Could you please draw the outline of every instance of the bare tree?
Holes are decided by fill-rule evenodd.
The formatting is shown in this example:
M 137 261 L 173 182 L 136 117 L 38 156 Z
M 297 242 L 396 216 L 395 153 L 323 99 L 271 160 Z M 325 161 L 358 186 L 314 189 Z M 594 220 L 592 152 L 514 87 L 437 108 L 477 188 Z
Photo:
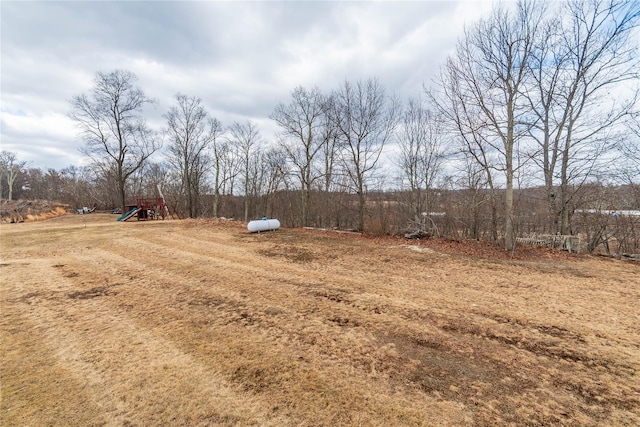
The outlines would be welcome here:
M 258 152 L 259 161 L 253 164 L 255 171 L 251 174 L 252 182 L 252 193 L 260 197 L 261 201 L 259 208 L 260 215 L 265 216 L 270 216 L 273 212 L 271 200 L 274 193 L 277 192 L 285 181 L 287 173 L 287 154 L 282 147 L 275 147 Z
M 23 170 L 26 164 L 26 162 L 18 160 L 16 153 L 5 150 L 4 149 L 0 154 L 0 180 L 4 177 L 8 185 L 7 196 L 8 200 L 12 200 L 13 197 L 14 185 L 16 179 Z M 1 187 L 0 185 L 0 197 L 1 195 Z
M 351 188 L 358 194 L 358 229 L 363 231 L 365 226 L 366 196 L 366 184 L 378 165 L 381 154 L 385 145 L 391 138 L 397 123 L 398 113 L 398 102 L 394 99 L 387 98 L 384 89 L 376 79 L 370 79 L 365 82 L 359 80 L 354 84 L 346 81 L 334 95 L 333 109 L 331 116 L 341 145 L 343 170 L 348 178 Z
M 261 141 L 260 133 L 256 125 L 247 120 L 244 124 L 234 122 L 229 129 L 228 141 L 238 153 L 240 164 L 240 170 L 243 178 L 244 202 L 244 221 L 248 223 L 249 213 L 250 201 L 256 197 L 255 189 L 252 185 L 253 179 L 255 172 L 255 165 L 258 161 L 259 145 Z
M 627 131 L 626 135 L 619 147 L 618 163 L 617 161 L 618 169 L 618 176 L 619 180 L 629 186 L 635 201 L 632 205 L 636 208 L 640 207 L 640 112 L 636 112 L 628 118 L 627 124 Z
M 301 194 L 301 221 L 303 226 L 310 226 L 309 212 L 312 187 L 315 181 L 321 177 L 321 173 L 313 166 L 318 155 L 326 145 L 329 134 L 326 127 L 329 123 L 325 120 L 326 114 L 326 102 L 325 98 L 317 87 L 310 90 L 297 86 L 291 94 L 292 99 L 289 104 L 279 103 L 270 117 L 282 128 L 280 144 L 284 149 L 288 159 L 293 164 L 300 182 Z
M 465 215 L 463 220 L 467 229 L 466 236 L 472 239 L 480 240 L 482 229 L 482 211 L 484 206 L 487 202 L 487 195 L 485 190 L 488 185 L 487 176 L 484 172 L 482 167 L 473 156 L 466 153 L 460 165 L 460 187 L 464 193 L 462 200 Z M 495 229 L 492 224 L 490 232 L 494 233 Z M 490 192 L 489 197 L 494 195 Z M 493 204 L 492 209 L 496 207 Z M 496 213 L 492 210 L 492 214 Z
M 174 169 L 167 161 L 151 161 L 146 163 L 142 169 L 142 180 L 144 184 L 143 188 L 141 190 L 144 194 L 155 195 L 155 197 L 160 197 L 169 193 L 171 189 L 168 186 L 169 179 Z
M 627 137 L 626 143 L 621 146 L 624 154 L 629 160 L 631 165 L 634 165 L 639 179 L 640 177 L 640 112 L 636 112 L 631 118 L 627 125 L 629 129 Z
M 229 194 L 233 195 L 233 182 L 238 173 L 237 163 L 237 157 L 231 148 L 229 142 L 221 139 L 216 139 L 212 145 L 214 175 L 213 180 L 214 189 L 213 210 L 213 216 L 218 218 L 221 205 L 221 195 L 227 194 L 227 187 Z
M 129 71 L 117 70 L 108 73 L 98 72 L 94 81 L 94 87 L 89 93 L 76 96 L 71 100 L 72 110 L 68 116 L 78 124 L 86 145 L 81 151 L 91 159 L 97 167 L 106 174 L 114 173 L 121 208 L 125 210 L 126 198 L 126 185 L 128 178 L 160 147 L 155 135 L 148 127 L 142 115 L 143 106 L 152 102 L 140 88 L 134 86 L 137 77 Z
M 433 112 L 425 108 L 422 99 L 409 99 L 404 110 L 397 135 L 400 151 L 398 162 L 405 182 L 410 191 L 410 211 L 415 221 L 419 221 L 423 212 L 431 210 L 430 195 L 444 159 L 444 146 L 443 141 L 444 133 L 439 122 L 435 118 Z
M 50 200 L 47 193 L 47 185 L 44 173 L 41 169 L 35 168 L 29 168 L 24 170 L 25 182 L 26 180 L 25 197 L 29 199 L 46 199 Z M 0 175 L 2 175 L 2 165 L 0 160 Z M 0 195 L 2 194 L 0 186 Z
M 317 214 L 317 219 L 320 225 L 324 227 L 337 226 L 337 215 L 333 215 L 332 212 L 339 213 L 340 198 L 342 197 L 343 189 L 336 192 L 335 172 L 338 165 L 338 153 L 340 145 L 340 139 L 331 114 L 335 111 L 333 95 L 325 96 L 325 113 L 322 118 L 322 146 L 318 154 L 318 167 L 321 180 L 316 186 L 320 192 L 319 208 Z
M 426 92 L 448 125 L 444 129 L 451 133 L 458 143 L 456 149 L 462 160 L 464 165 L 461 169 L 464 177 L 470 177 L 467 181 L 469 193 L 474 194 L 479 187 L 476 183 L 480 182 L 479 173 L 484 174 L 484 181 L 489 191 L 489 200 L 491 216 L 490 225 L 491 241 L 498 242 L 498 207 L 497 192 L 498 188 L 495 175 L 499 169 L 498 151 L 491 146 L 487 141 L 491 134 L 487 127 L 483 111 L 475 102 L 474 94 L 467 87 L 459 63 L 450 58 L 438 77 L 438 83 L 441 93 Z M 469 165 L 470 158 L 481 168 L 479 171 Z
M 632 38 L 633 32 L 640 22 L 640 9 L 636 1 L 601 0 L 569 1 L 562 5 L 557 15 L 540 24 L 543 28 L 529 62 L 532 84 L 528 94 L 535 124 L 531 133 L 537 144 L 537 152 L 532 157 L 542 170 L 552 231 L 569 235 L 572 196 L 603 164 L 611 162 L 611 153 L 619 139 L 615 128 L 632 110 L 637 101 L 637 93 L 628 83 L 639 78 L 640 60 L 637 41 Z M 624 86 L 629 96 L 625 99 L 623 94 Z M 612 96 L 617 90 L 618 96 Z
M 636 174 L 630 173 L 631 181 L 640 183 L 640 113 L 636 112 L 634 116 L 633 121 L 630 127 L 631 132 L 628 133 L 628 137 L 622 147 L 622 151 L 628 161 L 629 168 L 634 170 Z
M 182 190 L 185 196 L 186 208 L 189 217 L 194 218 L 199 215 L 200 196 L 204 178 L 210 164 L 209 149 L 219 137 L 222 132 L 222 125 L 217 119 L 210 117 L 203 105 L 200 98 L 177 94 L 176 97 L 177 105 L 172 106 L 166 116 L 168 126 L 167 131 L 171 142 L 168 147 L 169 161 L 179 172 L 181 178 Z
M 515 244 L 514 227 L 513 188 L 517 145 L 526 132 L 522 125 L 526 111 L 522 94 L 537 28 L 544 9 L 534 2 L 519 1 L 514 13 L 501 4 L 495 7 L 490 16 L 481 20 L 465 32 L 457 47 L 455 56 L 449 58 L 444 73 L 448 83 L 456 81 L 457 91 L 446 97 L 449 104 L 457 104 L 455 109 L 449 105 L 444 109 L 453 110 L 449 115 L 463 114 L 463 122 L 468 123 L 467 117 L 476 117 L 473 124 L 471 141 L 486 148 L 483 155 L 490 151 L 498 152 L 500 163 L 491 167 L 499 167 L 505 176 L 505 199 L 504 250 L 512 250 Z M 483 167 L 489 167 L 488 163 L 483 161 Z

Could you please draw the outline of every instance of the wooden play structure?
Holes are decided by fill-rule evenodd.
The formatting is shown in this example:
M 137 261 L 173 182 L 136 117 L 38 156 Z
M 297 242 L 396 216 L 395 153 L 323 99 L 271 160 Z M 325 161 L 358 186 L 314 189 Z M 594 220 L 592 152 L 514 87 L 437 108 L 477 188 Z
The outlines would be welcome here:
M 165 202 L 164 197 L 146 198 L 139 196 L 137 196 L 135 205 L 126 205 L 126 212 L 116 220 L 120 222 L 135 218 L 139 221 L 143 220 L 174 219 L 182 219 L 173 206 L 170 205 Z

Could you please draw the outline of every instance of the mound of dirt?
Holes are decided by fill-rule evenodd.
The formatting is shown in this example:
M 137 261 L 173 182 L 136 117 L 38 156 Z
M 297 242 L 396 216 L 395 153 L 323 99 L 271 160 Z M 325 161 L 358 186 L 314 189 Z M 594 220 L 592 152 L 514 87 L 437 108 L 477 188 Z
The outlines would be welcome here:
M 16 223 L 34 221 L 57 217 L 66 214 L 68 205 L 60 203 L 43 200 L 14 200 L 0 199 L 0 221 L 3 223 Z

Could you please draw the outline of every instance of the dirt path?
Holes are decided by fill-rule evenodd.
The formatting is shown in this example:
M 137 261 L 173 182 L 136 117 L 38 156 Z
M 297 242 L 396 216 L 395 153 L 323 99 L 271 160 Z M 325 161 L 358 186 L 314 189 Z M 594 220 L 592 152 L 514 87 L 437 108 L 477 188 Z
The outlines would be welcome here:
M 67 216 L 45 222 L 1 225 L 1 425 L 523 425 L 640 425 L 640 267 L 622 262 L 591 258 L 543 257 L 509 261 L 442 253 L 418 245 L 298 230 L 251 235 L 238 225 L 201 221 L 118 223 L 110 215 Z

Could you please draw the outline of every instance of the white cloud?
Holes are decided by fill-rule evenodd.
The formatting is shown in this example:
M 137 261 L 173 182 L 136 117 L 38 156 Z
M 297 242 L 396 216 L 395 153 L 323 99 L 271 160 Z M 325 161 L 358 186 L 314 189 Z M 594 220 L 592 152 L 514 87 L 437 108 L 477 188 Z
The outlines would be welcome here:
M 84 162 L 78 150 L 78 144 L 75 137 L 75 127 L 72 121 L 62 114 L 56 113 L 46 113 L 42 115 L 26 114 L 3 110 L 0 114 L 0 120 L 2 127 L 3 148 L 17 153 L 19 159 L 27 162 L 34 167 L 48 167 L 54 164 L 64 167 L 73 164 L 78 165 Z
M 298 85 L 317 86 L 326 91 L 337 88 L 344 80 L 377 77 L 389 92 L 405 97 L 420 92 L 423 82 L 428 82 L 454 47 L 464 23 L 476 18 L 490 7 L 489 2 L 83 2 L 1 2 L 2 38 L 2 125 L 1 134 L 2 148 L 17 152 L 22 159 L 32 161 L 34 166 L 61 168 L 80 161 L 77 148 L 80 144 L 73 123 L 66 117 L 71 97 L 89 90 L 96 72 L 126 69 L 136 73 L 140 87 L 159 103 L 145 111 L 152 126 L 163 127 L 163 117 L 178 92 L 200 97 L 213 115 L 228 125 L 235 121 L 252 120 L 259 125 L 265 140 L 273 140 L 276 128 L 267 117 L 278 102 L 287 102 L 291 90 Z

